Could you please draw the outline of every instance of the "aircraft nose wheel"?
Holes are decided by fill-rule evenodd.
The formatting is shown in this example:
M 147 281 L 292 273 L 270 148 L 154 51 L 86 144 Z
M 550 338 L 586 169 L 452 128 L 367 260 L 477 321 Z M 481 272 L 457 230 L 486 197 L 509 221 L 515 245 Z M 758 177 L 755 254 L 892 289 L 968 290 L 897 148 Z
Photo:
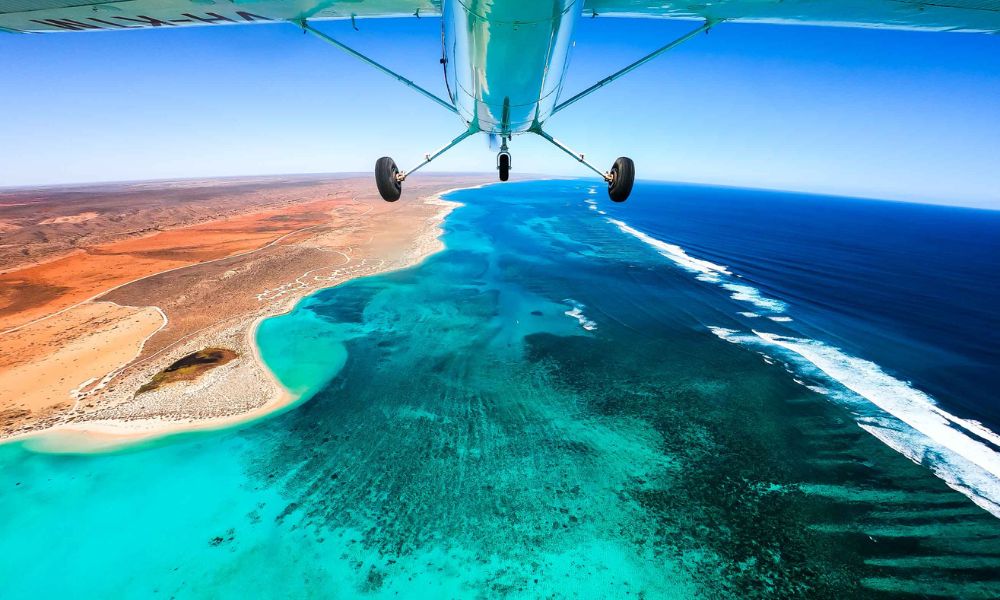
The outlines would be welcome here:
M 497 166 L 499 173 L 499 177 L 500 181 L 507 181 L 509 178 L 509 174 L 511 163 L 511 155 L 507 152 L 500 152 L 498 155 L 498 161 Z
M 608 191 L 610 199 L 615 202 L 624 202 L 629 196 L 633 187 L 634 181 L 634 163 L 629 157 L 619 157 L 613 165 L 608 175 Z
M 381 196 L 385 201 L 394 202 L 400 198 L 402 181 L 399 177 L 399 171 L 394 161 L 389 157 L 382 157 L 377 160 L 375 167 L 375 177 L 378 190 Z

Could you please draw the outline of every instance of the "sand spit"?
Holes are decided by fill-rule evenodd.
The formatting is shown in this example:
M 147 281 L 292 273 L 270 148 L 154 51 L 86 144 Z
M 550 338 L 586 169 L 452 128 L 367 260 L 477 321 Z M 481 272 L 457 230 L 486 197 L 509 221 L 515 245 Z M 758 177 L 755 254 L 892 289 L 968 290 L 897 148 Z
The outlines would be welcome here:
M 4 349 L 0 362 L 0 439 L 29 438 L 36 449 L 86 452 L 183 431 L 224 427 L 262 417 L 294 403 L 298 398 L 280 385 L 259 358 L 253 336 L 261 320 L 290 310 L 304 295 L 358 277 L 408 267 L 440 249 L 440 223 L 456 205 L 439 197 L 458 182 L 452 177 L 414 179 L 404 200 L 390 205 L 372 196 L 369 180 L 337 180 L 337 195 L 317 212 L 314 196 L 306 194 L 300 206 L 308 205 L 309 218 L 289 214 L 297 227 L 289 231 L 279 218 L 269 238 L 259 239 L 257 246 L 187 265 L 170 265 L 165 270 L 113 285 L 103 292 L 68 306 L 59 296 L 47 303 L 58 310 L 45 314 L 26 306 L 30 321 L 13 311 L 1 315 L 18 328 L 0 333 Z M 137 395 L 136 391 L 172 362 L 210 346 L 235 350 L 238 358 L 212 369 L 192 381 L 180 381 Z M 166 232 L 176 244 L 171 246 L 153 236 L 145 246 L 131 238 L 127 252 L 110 252 L 127 260 L 136 253 L 165 254 L 190 251 L 192 239 L 206 239 L 206 229 L 237 234 L 229 218 L 214 228 L 212 223 L 199 224 L 186 236 L 176 230 Z M 261 220 L 250 215 L 236 219 L 260 234 Z M 89 294 L 95 284 L 84 282 Z M 284 211 L 294 213 L 295 204 Z

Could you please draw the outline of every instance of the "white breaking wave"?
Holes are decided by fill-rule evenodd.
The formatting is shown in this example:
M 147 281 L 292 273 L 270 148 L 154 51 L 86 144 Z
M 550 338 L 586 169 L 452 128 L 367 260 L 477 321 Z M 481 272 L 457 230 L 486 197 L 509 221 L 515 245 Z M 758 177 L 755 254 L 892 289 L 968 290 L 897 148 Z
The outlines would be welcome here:
M 731 292 L 731 298 L 738 301 L 747 302 L 758 308 L 775 312 L 782 312 L 787 309 L 787 304 L 779 300 L 769 298 L 762 295 L 759 290 L 751 286 L 743 284 L 727 283 L 723 283 L 722 287 Z
M 828 380 L 824 386 L 802 384 L 847 406 L 854 414 L 859 426 L 890 447 L 917 463 L 928 467 L 951 487 L 963 493 L 980 506 L 1000 518 L 1000 454 L 994 449 L 1000 445 L 1000 436 L 977 421 L 962 419 L 940 408 L 932 397 L 883 371 L 877 364 L 845 353 L 841 350 L 818 341 L 755 331 L 751 335 L 720 327 L 708 327 L 714 334 L 729 342 L 750 346 L 784 350 L 784 357 L 801 375 Z
M 588 331 L 596 330 L 597 324 L 593 321 L 587 318 L 583 311 L 584 305 L 571 299 L 566 299 L 565 301 L 571 304 L 572 308 L 564 312 L 564 314 L 573 318 L 576 319 L 582 328 Z
M 691 257 L 679 246 L 661 241 L 633 228 L 620 220 L 608 218 L 609 222 L 615 225 L 622 231 L 635 237 L 658 250 L 660 254 L 669 259 L 690 272 L 699 274 L 699 280 L 717 283 L 721 281 L 721 275 L 732 275 L 727 267 L 704 260 Z
M 843 405 L 852 411 L 859 426 L 890 447 L 916 463 L 930 468 L 936 476 L 986 510 L 1000 518 L 1000 451 L 1000 436 L 979 422 L 959 418 L 940 408 L 932 397 L 883 371 L 877 364 L 845 353 L 841 350 L 818 341 L 756 331 L 752 335 L 720 327 L 708 327 L 714 334 L 727 341 L 759 349 L 767 347 L 769 354 L 762 353 L 766 362 L 772 363 L 770 354 L 780 353 L 796 382 Z M 734 275 L 724 266 L 690 256 L 681 247 L 658 240 L 618 220 L 607 218 L 619 229 L 653 247 L 662 255 L 696 276 L 698 280 L 717 285 L 730 292 L 733 300 L 748 303 L 767 314 L 768 319 L 781 323 L 792 322 L 790 317 L 782 315 L 788 308 L 786 302 L 766 297 L 755 287 L 733 281 Z M 738 312 L 746 318 L 761 317 L 758 312 Z
M 662 241 L 634 228 L 619 220 L 608 218 L 609 222 L 617 226 L 620 230 L 633 236 L 656 249 L 660 254 L 686 270 L 694 274 L 699 281 L 719 285 L 731 293 L 730 297 L 734 300 L 751 304 L 758 309 L 775 313 L 785 312 L 787 304 L 779 300 L 766 297 L 754 286 L 732 282 L 733 273 L 727 267 L 688 255 L 684 249 L 679 246 Z

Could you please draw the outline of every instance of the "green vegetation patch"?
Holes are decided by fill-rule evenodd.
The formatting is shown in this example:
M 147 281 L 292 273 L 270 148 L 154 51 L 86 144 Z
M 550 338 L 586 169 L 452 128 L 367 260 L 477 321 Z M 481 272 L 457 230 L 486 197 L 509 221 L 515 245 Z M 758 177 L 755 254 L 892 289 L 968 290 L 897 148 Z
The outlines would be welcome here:
M 155 375 L 150 382 L 146 383 L 138 391 L 136 395 L 159 388 L 163 385 L 179 381 L 194 380 L 204 373 L 213 368 L 227 363 L 239 356 L 235 351 L 223 348 L 210 347 L 183 357 Z

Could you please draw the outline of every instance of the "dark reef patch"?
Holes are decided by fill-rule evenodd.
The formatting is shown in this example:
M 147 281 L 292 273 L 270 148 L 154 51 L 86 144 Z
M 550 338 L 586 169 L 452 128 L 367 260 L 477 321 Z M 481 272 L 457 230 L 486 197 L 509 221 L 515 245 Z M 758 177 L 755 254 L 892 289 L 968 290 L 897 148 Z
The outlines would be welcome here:
M 151 381 L 140 387 L 136 394 L 147 392 L 168 384 L 180 381 L 187 381 L 196 379 L 204 373 L 211 369 L 229 362 L 238 356 L 236 352 L 223 348 L 206 348 L 200 351 L 187 355 L 176 361 L 154 376 Z

